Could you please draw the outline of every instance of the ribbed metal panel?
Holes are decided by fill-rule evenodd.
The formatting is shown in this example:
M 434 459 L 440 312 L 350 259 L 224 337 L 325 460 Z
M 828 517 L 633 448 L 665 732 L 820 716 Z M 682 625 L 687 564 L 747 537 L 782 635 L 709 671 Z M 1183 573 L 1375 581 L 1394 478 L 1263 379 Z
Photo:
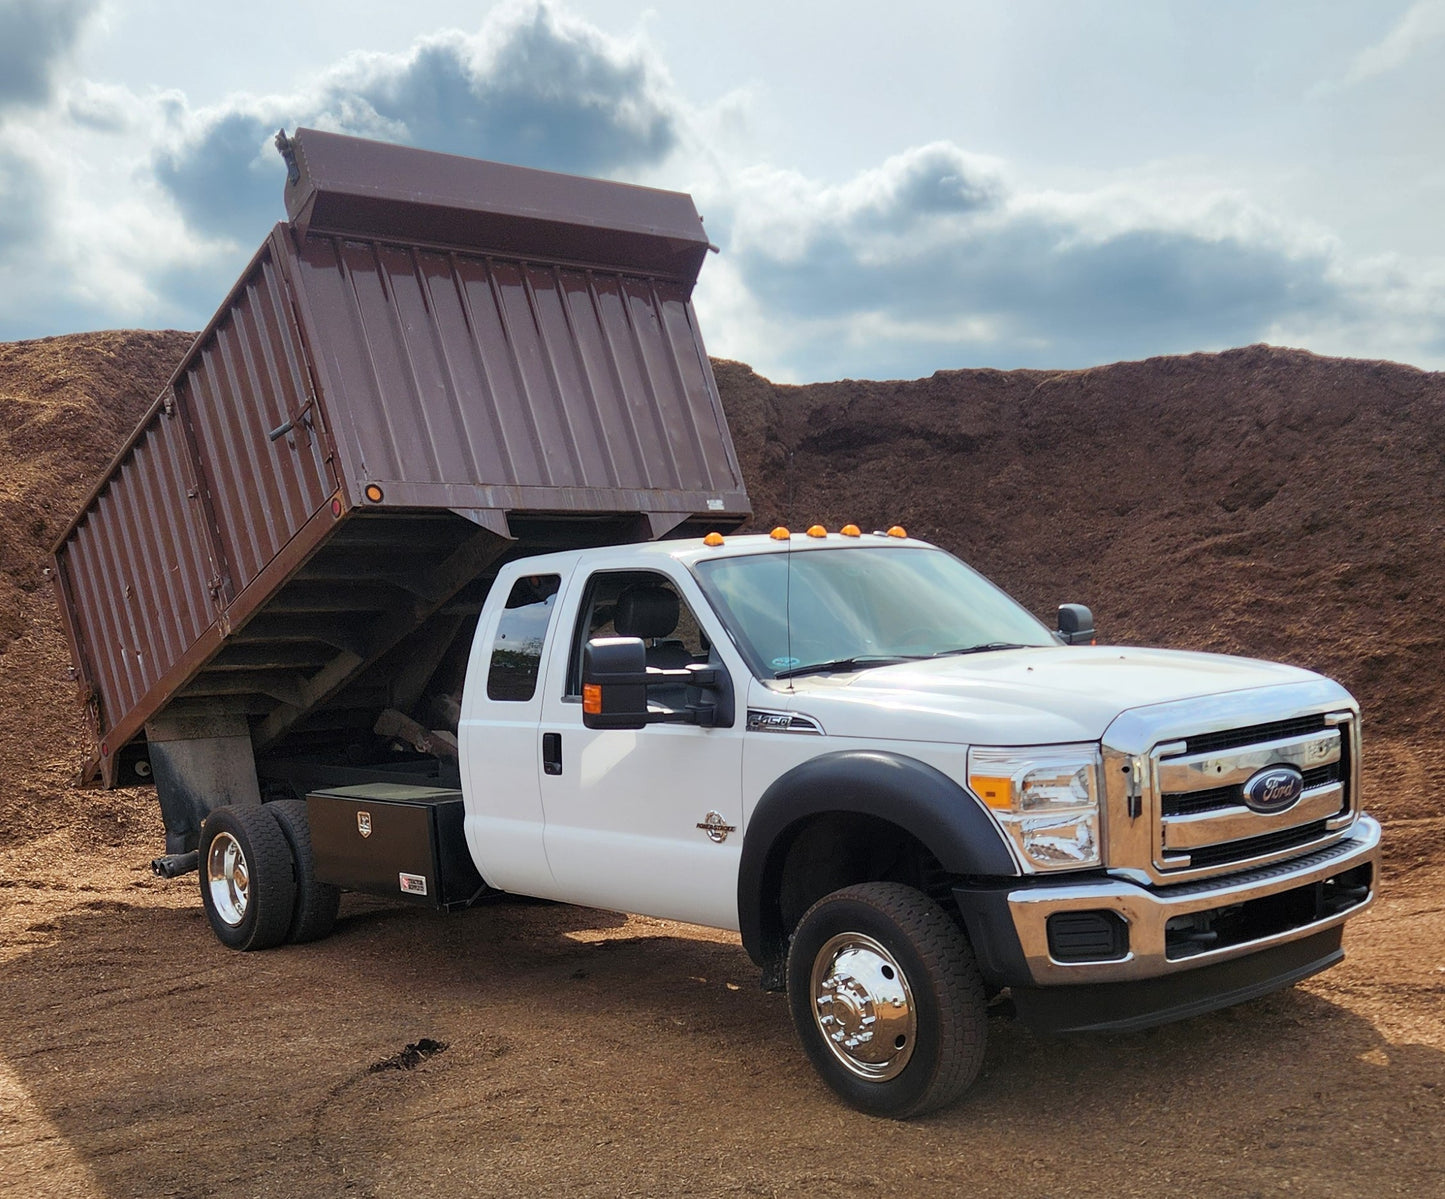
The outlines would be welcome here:
M 101 736 L 110 731 L 196 642 L 218 615 L 209 585 L 215 571 L 189 467 L 189 455 L 182 423 L 158 405 L 56 554 L 63 606 L 85 618 L 69 621 L 80 667 L 99 703 Z
M 227 599 L 233 598 L 248 586 L 334 491 L 315 419 L 309 376 L 285 284 L 276 261 L 276 247 L 284 245 L 282 234 L 274 232 L 233 294 L 229 306 L 193 348 L 175 383 L 177 401 L 194 438 L 206 496 L 219 537 Z M 291 433 L 270 439 L 269 432 L 301 416 Z
M 445 486 L 447 504 L 464 507 L 569 509 L 585 493 L 589 506 L 620 510 L 746 510 L 741 476 L 687 293 L 679 283 L 606 272 L 312 234 L 300 249 L 298 277 L 326 403 L 354 497 L 365 483 L 405 484 L 411 502 L 429 485 Z

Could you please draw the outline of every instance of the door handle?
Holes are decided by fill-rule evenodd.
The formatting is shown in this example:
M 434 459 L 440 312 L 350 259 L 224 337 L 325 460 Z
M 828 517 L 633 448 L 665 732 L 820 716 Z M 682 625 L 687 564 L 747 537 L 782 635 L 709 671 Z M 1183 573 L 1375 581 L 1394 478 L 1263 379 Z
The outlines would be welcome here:
M 561 734 L 556 732 L 543 733 L 542 744 L 543 771 L 548 775 L 560 775 L 562 771 L 562 757 Z

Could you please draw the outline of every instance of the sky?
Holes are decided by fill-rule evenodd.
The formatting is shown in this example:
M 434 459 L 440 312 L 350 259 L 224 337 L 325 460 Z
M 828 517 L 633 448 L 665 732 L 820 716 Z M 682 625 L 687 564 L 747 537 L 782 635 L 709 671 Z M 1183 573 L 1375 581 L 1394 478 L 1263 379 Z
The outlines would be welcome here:
M 201 328 L 283 209 L 275 130 L 304 126 L 691 192 L 719 253 L 706 261 L 694 300 L 708 349 L 782 381 L 918 377 L 958 367 L 1067 368 L 1261 342 L 1445 368 L 1445 0 L 952 0 L 948 3 L 734 0 L 725 5 L 614 0 L 406 0 L 0 0 L 0 341 L 113 327 Z

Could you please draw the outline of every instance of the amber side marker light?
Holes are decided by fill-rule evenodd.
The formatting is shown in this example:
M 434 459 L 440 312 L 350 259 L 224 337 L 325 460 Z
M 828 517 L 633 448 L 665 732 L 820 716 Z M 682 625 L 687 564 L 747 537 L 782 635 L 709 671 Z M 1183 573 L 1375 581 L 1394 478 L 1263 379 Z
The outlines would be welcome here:
M 364 494 L 367 500 L 374 503 L 378 503 L 382 501 L 383 497 L 383 492 L 380 486 L 373 483 L 367 485 L 364 490 Z
M 725 542 L 724 537 L 719 533 L 714 531 L 707 534 L 703 540 L 704 545 L 711 547 L 715 547 L 722 546 Z
M 1011 781 L 1008 777 L 969 776 L 969 787 L 989 808 L 1006 810 L 1011 807 L 1012 791 Z
M 895 525 L 887 530 L 887 536 L 895 538 L 907 538 L 907 531 L 901 526 Z
M 602 688 L 600 684 L 583 684 L 583 709 L 586 714 L 599 715 L 602 711 Z
M 778 526 L 771 531 L 770 536 L 773 540 L 783 541 L 781 540 L 787 540 L 791 537 L 791 533 L 786 527 Z
M 827 534 L 827 530 L 821 525 L 814 525 L 808 528 L 807 532 L 807 536 L 811 538 L 826 538 Z
M 861 530 L 857 525 L 851 524 L 846 524 L 840 531 L 841 535 L 855 538 L 861 536 Z

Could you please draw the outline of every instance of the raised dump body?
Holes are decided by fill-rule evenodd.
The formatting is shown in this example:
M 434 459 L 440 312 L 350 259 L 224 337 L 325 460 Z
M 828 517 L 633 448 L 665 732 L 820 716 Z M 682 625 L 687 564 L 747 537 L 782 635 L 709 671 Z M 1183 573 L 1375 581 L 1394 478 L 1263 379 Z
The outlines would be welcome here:
M 234 743 L 246 759 L 366 761 L 381 712 L 410 714 L 468 634 L 490 581 L 503 562 L 537 551 L 735 526 L 748 515 L 747 494 L 689 297 L 709 243 L 689 196 L 484 162 L 303 130 L 277 143 L 287 161 L 286 222 L 276 225 L 54 550 L 57 599 L 98 742 L 86 778 L 110 786 L 155 776 L 162 795 L 213 784 L 224 799 L 232 757 L 158 752 L 158 745 Z

